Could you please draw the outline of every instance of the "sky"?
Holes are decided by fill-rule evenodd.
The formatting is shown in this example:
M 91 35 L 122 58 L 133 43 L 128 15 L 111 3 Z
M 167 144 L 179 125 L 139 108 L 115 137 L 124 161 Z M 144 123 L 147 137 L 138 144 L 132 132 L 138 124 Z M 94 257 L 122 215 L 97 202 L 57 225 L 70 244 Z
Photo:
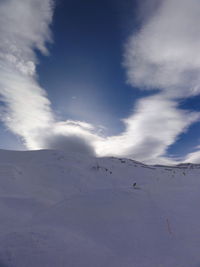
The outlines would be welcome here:
M 176 164 L 182 162 L 200 163 L 200 57 L 199 53 L 200 43 L 200 3 L 196 0 L 91 0 L 85 1 L 75 0 L 0 0 L 0 96 L 0 148 L 16 150 L 57 149 L 98 156 L 107 156 L 126 157 L 152 164 Z

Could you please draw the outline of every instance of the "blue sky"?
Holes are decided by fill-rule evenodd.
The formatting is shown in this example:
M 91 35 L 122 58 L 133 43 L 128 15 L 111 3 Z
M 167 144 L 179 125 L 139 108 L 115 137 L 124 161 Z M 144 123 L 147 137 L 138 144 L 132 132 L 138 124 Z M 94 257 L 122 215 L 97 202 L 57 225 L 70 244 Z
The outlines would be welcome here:
M 193 0 L 189 3 L 185 0 L 151 0 L 142 2 L 137 0 L 118 1 L 110 0 L 69 1 L 33 0 L 24 1 L 11 0 L 0 3 L 0 31 L 3 41 L 0 47 L 1 64 L 0 69 L 1 117 L 0 147 L 6 149 L 32 149 L 55 148 L 94 154 L 98 156 L 115 156 L 132 158 L 149 163 L 178 163 L 183 161 L 200 162 L 199 144 L 200 118 L 199 94 L 200 58 L 198 54 L 200 42 L 200 29 L 199 25 L 200 4 Z
M 134 9 L 134 2 L 128 1 L 126 5 L 120 5 L 115 1 L 103 1 L 91 0 L 86 3 L 82 1 L 60 1 L 57 6 L 52 27 L 54 42 L 50 47 L 50 57 L 40 57 L 40 64 L 38 68 L 39 79 L 42 86 L 47 89 L 49 97 L 57 113 L 64 119 L 83 120 L 93 124 L 102 125 L 106 127 L 106 134 L 118 134 L 123 130 L 124 126 L 120 119 L 128 116 L 133 108 L 134 100 L 146 94 L 134 88 L 126 83 L 126 72 L 122 65 L 123 57 L 123 46 L 128 36 L 125 24 L 132 20 L 133 14 L 127 7 L 128 3 Z

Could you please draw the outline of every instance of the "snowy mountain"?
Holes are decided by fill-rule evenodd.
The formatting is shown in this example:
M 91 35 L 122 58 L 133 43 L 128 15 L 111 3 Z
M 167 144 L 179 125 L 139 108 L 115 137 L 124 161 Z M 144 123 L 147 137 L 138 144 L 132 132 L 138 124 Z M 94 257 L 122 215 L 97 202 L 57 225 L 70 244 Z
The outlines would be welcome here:
M 17 152 L 0 150 L 0 267 L 200 267 L 200 165 L 184 164 L 172 167 L 164 166 L 149 166 L 132 160 L 112 158 L 93 158 L 76 154 L 69 155 L 65 152 L 55 151 L 39 151 Z

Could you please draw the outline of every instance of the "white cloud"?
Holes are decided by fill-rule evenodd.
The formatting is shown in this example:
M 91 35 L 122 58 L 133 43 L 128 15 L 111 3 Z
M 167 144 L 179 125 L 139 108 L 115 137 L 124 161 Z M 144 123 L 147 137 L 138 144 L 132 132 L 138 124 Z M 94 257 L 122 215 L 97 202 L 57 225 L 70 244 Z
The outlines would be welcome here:
M 92 146 L 93 139 L 97 140 L 99 137 L 95 135 L 93 127 L 85 122 L 74 121 L 59 122 L 57 121 L 51 108 L 51 104 L 46 94 L 45 90 L 41 88 L 37 80 L 36 69 L 37 59 L 35 53 L 36 48 L 47 55 L 46 42 L 51 40 L 51 35 L 49 27 L 52 20 L 53 10 L 53 1 L 49 0 L 7 0 L 0 2 L 0 34 L 1 38 L 0 49 L 0 96 L 5 105 L 1 111 L 1 119 L 12 132 L 22 137 L 25 144 L 29 149 L 52 148 L 66 149 L 70 151 L 74 150 L 83 153 L 94 154 L 94 150 Z
M 200 93 L 199 80 L 200 59 L 199 55 L 200 39 L 200 24 L 198 24 L 200 12 L 200 3 L 195 0 L 166 0 L 161 2 L 160 7 L 142 28 L 137 35 L 133 35 L 130 39 L 126 47 L 125 62 L 127 69 L 129 82 L 135 86 L 139 86 L 146 87 L 146 89 L 154 89 L 161 88 L 171 93 L 176 97 L 196 94 Z
M 1 42 L 0 46 L 4 53 L 6 52 L 14 56 L 19 60 L 27 61 L 31 60 L 35 61 L 35 55 L 33 49 L 37 48 L 44 53 L 47 53 L 45 42 L 51 40 L 51 35 L 49 29 L 49 23 L 51 23 L 52 17 L 52 7 L 53 3 L 52 0 L 19 0 L 21 1 L 13 0 L 3 0 L 0 4 L 0 22 Z
M 138 147 L 139 151 L 133 149 L 133 153 L 141 153 L 141 158 L 150 160 L 148 151 L 152 150 L 152 158 L 158 159 L 164 155 L 169 145 L 173 144 L 182 131 L 188 128 L 192 122 L 199 120 L 199 114 L 180 110 L 177 106 L 178 99 L 200 94 L 200 58 L 199 54 L 200 42 L 200 26 L 199 22 L 200 12 L 200 2 L 195 0 L 164 0 L 159 2 L 156 11 L 151 14 L 152 16 L 146 20 L 137 34 L 133 34 L 129 39 L 125 47 L 125 60 L 124 64 L 127 70 L 128 82 L 133 85 L 147 90 L 158 89 L 162 90 L 154 97 L 150 97 L 139 102 L 145 105 L 134 115 L 128 119 L 129 123 L 127 130 L 129 132 L 132 126 L 136 137 L 145 141 Z M 134 128 L 138 119 L 140 127 Z M 156 1 L 150 1 L 153 5 Z M 141 141 L 137 141 L 137 147 Z
M 5 102 L 4 113 L 0 116 L 8 128 L 14 133 L 22 137 L 28 147 L 33 147 L 32 138 L 35 130 L 47 128 L 54 120 L 49 101 L 44 90 L 38 84 L 35 72 L 37 60 L 35 56 L 34 49 L 39 49 L 41 52 L 46 53 L 45 42 L 51 39 L 49 28 L 49 24 L 52 19 L 52 2 L 49 0 L 19 0 L 0 1 L 0 34 L 1 38 L 0 47 L 0 92 L 1 100 Z
M 110 155 L 129 157 L 149 163 L 156 163 L 160 162 L 160 158 L 165 154 L 167 147 L 174 143 L 178 135 L 185 131 L 189 125 L 198 119 L 200 119 L 200 114 L 198 113 L 184 111 L 177 109 L 177 103 L 162 96 L 162 93 L 157 95 L 141 99 L 138 103 L 136 108 L 133 113 L 133 115 L 124 121 L 126 125 L 126 131 L 119 136 L 110 137 L 105 140 L 97 142 L 97 153 L 101 155 L 103 154 Z
M 197 151 L 190 153 L 185 157 L 184 162 L 187 163 L 195 163 L 200 164 L 200 150 L 198 151 Z
M 125 46 L 125 56 L 124 65 L 127 71 L 128 81 L 131 85 L 139 87 L 143 90 L 161 90 L 153 96 L 144 98 L 139 100 L 136 108 L 131 116 L 124 120 L 126 127 L 125 132 L 118 136 L 113 136 L 97 142 L 97 153 L 101 155 L 112 155 L 129 157 L 150 163 L 167 163 L 178 162 L 180 159 L 170 159 L 165 156 L 168 147 L 174 143 L 180 134 L 187 130 L 190 125 L 200 119 L 200 113 L 181 110 L 178 107 L 178 99 L 198 94 L 200 93 L 200 58 L 199 54 L 200 42 L 200 24 L 198 23 L 200 12 L 200 3 L 195 0 L 190 1 L 186 0 L 167 0 L 153 1 L 144 1 L 141 6 L 139 18 L 143 18 L 143 24 L 140 30 L 132 35 Z M 151 10 L 150 11 L 147 17 L 147 10 Z
M 159 93 L 153 96 L 140 99 L 135 109 L 130 117 L 124 120 L 126 128 L 124 132 L 118 136 L 104 137 L 100 136 L 98 130 L 86 122 L 74 121 L 59 122 L 55 117 L 46 93 L 38 84 L 36 72 L 37 59 L 34 50 L 38 49 L 43 53 L 47 53 L 46 42 L 52 40 L 49 26 L 52 20 L 53 9 L 51 0 L 2 0 L 0 4 L 0 34 L 1 38 L 0 49 L 0 93 L 1 99 L 5 104 L 4 111 L 1 110 L 1 118 L 9 129 L 14 133 L 22 137 L 28 149 L 49 148 L 57 148 L 91 154 L 95 153 L 100 156 L 111 155 L 129 157 L 151 163 L 171 163 L 175 161 L 165 157 L 166 149 L 177 140 L 179 135 L 200 118 L 199 113 L 185 111 L 178 109 L 177 101 L 178 97 L 186 97 L 200 93 L 199 81 L 200 73 L 200 58 L 198 54 L 200 45 L 200 27 L 198 23 L 200 10 L 200 3 L 195 0 L 188 1 L 184 0 L 159 0 L 145 1 L 144 9 L 140 18 L 146 18 L 140 31 L 135 35 L 131 36 L 126 46 L 125 59 L 129 82 L 144 89 L 162 89 Z M 193 153 L 186 158 L 195 161 L 199 158 Z M 152 6 L 157 8 L 151 8 L 150 16 L 145 16 Z

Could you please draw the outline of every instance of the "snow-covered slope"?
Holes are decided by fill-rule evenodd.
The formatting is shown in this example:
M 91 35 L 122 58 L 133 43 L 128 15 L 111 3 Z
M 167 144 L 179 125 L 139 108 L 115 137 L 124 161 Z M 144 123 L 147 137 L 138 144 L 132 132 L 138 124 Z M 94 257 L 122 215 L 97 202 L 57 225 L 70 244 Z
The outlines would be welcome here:
M 175 167 L 157 166 L 148 166 L 141 163 L 126 159 L 106 158 L 97 159 L 75 154 L 71 155 L 57 151 L 40 151 L 24 152 L 0 151 L 0 267 L 200 267 L 200 165 L 183 164 Z

